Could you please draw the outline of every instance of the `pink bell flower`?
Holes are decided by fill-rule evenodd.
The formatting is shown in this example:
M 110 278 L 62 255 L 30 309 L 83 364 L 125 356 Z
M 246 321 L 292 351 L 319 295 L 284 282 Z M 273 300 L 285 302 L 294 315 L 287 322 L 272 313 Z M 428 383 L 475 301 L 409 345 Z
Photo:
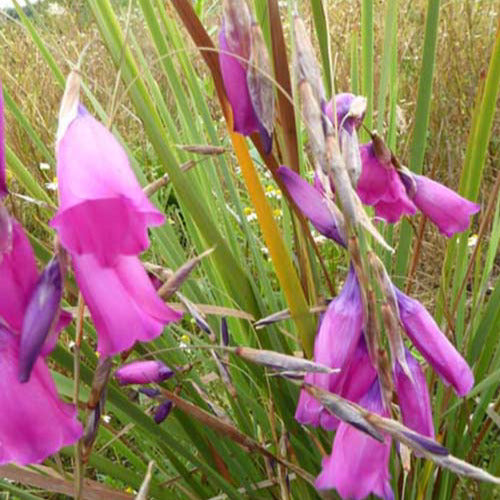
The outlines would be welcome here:
M 462 197 L 452 190 L 441 184 L 424 176 L 413 174 L 413 178 L 416 183 L 416 189 L 413 201 L 420 211 L 430 219 L 438 228 L 441 233 L 448 237 L 450 237 L 459 232 L 465 231 L 469 226 L 471 216 L 479 212 L 481 206 Z
M 384 443 L 380 443 L 364 433 L 347 424 L 341 422 L 335 436 L 331 455 L 323 459 L 322 470 L 315 483 L 316 488 L 320 490 L 335 489 L 344 500 L 361 500 L 373 493 L 385 500 L 394 500 L 394 495 L 390 483 L 389 463 L 391 439 L 386 437 Z M 376 380 L 361 400 L 359 404 L 368 410 L 383 416 L 388 416 L 388 412 L 384 407 L 381 396 L 378 380 Z
M 57 144 L 57 170 L 60 206 L 51 224 L 57 231 L 64 247 L 72 254 L 94 254 L 102 264 L 113 264 L 118 255 L 136 255 L 149 248 L 148 227 L 163 225 L 165 218 L 152 204 L 141 188 L 130 166 L 126 152 L 108 129 L 90 115 L 83 107 L 76 104 L 76 111 L 60 118 L 59 138 Z
M 353 268 L 351 268 L 345 284 L 341 292 L 329 305 L 324 315 L 315 340 L 314 351 L 314 362 L 333 368 L 340 368 L 341 372 L 333 374 L 324 374 L 318 373 L 306 375 L 306 382 L 316 385 L 332 392 L 339 392 L 342 372 L 352 359 L 360 339 L 363 319 L 363 313 L 359 285 Z M 337 420 L 327 412 L 315 398 L 304 390 L 301 393 L 295 417 L 300 423 L 323 427 L 327 429 L 335 428 Z
M 465 360 L 442 332 L 430 314 L 420 302 L 406 295 L 394 286 L 399 308 L 401 321 L 408 336 L 412 342 L 445 382 L 452 385 L 459 396 L 464 396 L 469 392 L 474 383 L 473 373 Z
M 98 336 L 98 352 L 103 356 L 110 356 L 131 348 L 136 341 L 150 341 L 159 336 L 167 323 L 179 320 L 183 315 L 168 307 L 158 296 L 149 277 L 137 256 L 117 256 L 113 266 L 103 266 L 95 255 L 84 255 L 73 254 L 72 259 L 75 276 L 96 327 Z

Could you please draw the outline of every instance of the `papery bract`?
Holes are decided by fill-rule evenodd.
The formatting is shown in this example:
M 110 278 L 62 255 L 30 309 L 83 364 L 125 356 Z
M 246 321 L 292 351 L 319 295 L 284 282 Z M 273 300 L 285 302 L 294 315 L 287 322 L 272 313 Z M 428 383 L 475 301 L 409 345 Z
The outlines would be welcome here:
M 464 231 L 469 227 L 470 221 L 470 217 L 475 214 L 480 210 L 480 206 L 462 197 L 452 190 L 443 185 L 424 176 L 412 174 L 416 184 L 416 191 L 413 201 L 420 211 L 428 217 L 438 228 L 441 233 L 449 237 L 453 236 L 455 233 Z
M 103 266 L 94 255 L 71 255 L 76 278 L 97 330 L 98 336 L 98 351 L 101 355 L 109 356 L 131 348 L 136 341 L 150 341 L 161 334 L 165 325 L 181 318 L 182 314 L 171 309 L 159 298 L 149 277 L 136 256 L 118 256 L 113 266 Z
M 166 380 L 174 375 L 173 371 L 161 361 L 147 360 L 149 361 L 136 361 L 122 366 L 115 372 L 115 376 L 120 385 L 158 383 Z
M 305 381 L 330 391 L 338 393 L 342 370 L 351 360 L 360 340 L 363 317 L 363 312 L 359 285 L 353 268 L 351 268 L 341 293 L 330 303 L 324 315 L 315 340 L 314 351 L 314 361 L 331 368 L 340 368 L 341 372 L 334 374 L 322 374 L 318 373 L 306 375 Z M 321 413 L 325 411 L 319 403 L 303 389 L 301 394 L 295 416 L 298 421 L 304 424 L 321 425 L 327 428 L 334 428 L 337 421 Z
M 265 152 L 270 153 L 272 146 L 272 138 L 258 118 L 253 105 L 247 81 L 247 70 L 244 63 L 244 54 L 231 50 L 228 44 L 224 26 L 220 31 L 219 38 L 220 51 L 219 58 L 221 72 L 227 96 L 232 108 L 233 114 L 233 125 L 234 131 L 246 136 L 259 131 Z
M 12 462 L 22 465 L 41 462 L 48 456 L 57 452 L 63 447 L 74 443 L 82 436 L 82 425 L 78 422 L 76 408 L 61 401 L 57 393 L 56 387 L 44 360 L 40 358 L 35 362 L 29 382 L 22 384 L 18 381 L 19 361 L 19 337 L 0 326 L 0 363 L 2 376 L 0 378 L 0 441 L 0 465 Z
M 108 129 L 96 120 L 80 106 L 78 112 L 62 131 L 57 146 L 57 169 L 60 205 L 56 215 L 50 223 L 57 230 L 63 246 L 73 254 L 94 254 L 102 264 L 112 265 L 119 254 L 134 255 L 143 251 L 149 246 L 148 227 L 162 225 L 165 217 L 152 204 L 142 190 L 130 166 L 126 152 Z
M 45 343 L 50 333 L 55 327 L 58 320 L 63 288 L 63 279 L 60 262 L 57 258 L 51 261 L 42 273 L 33 289 L 28 303 L 25 309 L 21 332 L 19 365 L 20 369 L 19 378 L 21 382 L 26 382 L 29 378 L 31 370 Z
M 5 197 L 8 193 L 6 181 L 6 165 L 5 142 L 5 134 L 4 111 L 4 104 L 2 84 L 0 80 L 0 200 Z
M 378 442 L 371 437 L 349 425 L 342 422 L 339 427 L 335 436 L 331 455 L 323 459 L 322 470 L 315 483 L 316 487 L 321 490 L 330 489 L 336 489 L 342 498 L 360 500 L 372 494 L 376 495 L 386 500 L 392 500 L 394 496 L 390 484 L 390 476 L 388 467 L 390 452 L 390 438 L 386 437 L 384 443 Z M 360 401 L 360 405 L 368 410 L 383 416 L 388 416 L 388 412 L 384 407 L 382 402 L 378 379 Z
M 418 362 L 407 349 L 405 353 L 406 358 L 406 362 L 413 380 L 409 379 L 400 365 L 396 360 L 395 364 L 393 377 L 395 390 L 398 396 L 399 405 L 401 410 L 404 425 L 419 433 L 432 438 L 434 437 L 434 430 L 432 416 L 432 411 L 426 378 Z
M 432 317 L 421 303 L 405 294 L 394 287 L 400 311 L 400 317 L 406 332 L 412 342 L 445 382 L 452 385 L 459 396 L 464 396 L 469 392 L 474 383 L 474 376 L 468 364 L 442 332 Z

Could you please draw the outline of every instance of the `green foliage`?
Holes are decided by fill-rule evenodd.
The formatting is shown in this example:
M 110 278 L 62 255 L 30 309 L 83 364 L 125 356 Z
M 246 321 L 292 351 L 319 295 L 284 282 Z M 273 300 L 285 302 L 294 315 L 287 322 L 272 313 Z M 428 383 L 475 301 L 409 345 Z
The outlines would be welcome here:
M 87 18 L 91 27 L 72 52 L 60 52 L 67 38 L 47 43 L 43 12 L 31 19 L 17 6 L 19 21 L 44 65 L 56 108 L 69 66 L 75 63 L 91 32 L 94 38 L 83 61 L 82 72 L 86 104 L 104 124 L 113 118 L 113 131 L 126 149 L 138 178 L 143 186 L 167 172 L 171 183 L 153 199 L 167 215 L 170 223 L 152 231 L 152 247 L 143 260 L 174 270 L 194 255 L 215 246 L 214 255 L 205 259 L 181 290 L 193 303 L 215 305 L 250 314 L 257 319 L 290 306 L 267 247 L 265 235 L 254 218 L 255 209 L 244 184 L 220 110 L 209 73 L 171 5 L 161 0 L 134 2 L 129 19 L 127 1 L 87 0 L 65 16 L 78 27 L 78 19 Z M 258 499 L 287 498 L 280 466 L 274 464 L 257 449 L 242 448 L 231 433 L 219 432 L 178 407 L 160 427 L 152 421 L 153 404 L 146 397 L 110 382 L 106 412 L 110 422 L 103 426 L 86 469 L 86 476 L 108 486 L 110 492 L 124 490 L 132 497 L 139 490 L 150 459 L 156 462 L 150 490 L 151 499 L 247 498 Z M 431 376 L 434 413 L 440 438 L 453 454 L 499 475 L 498 422 L 492 415 L 500 413 L 498 386 L 500 379 L 500 291 L 497 254 L 500 237 L 500 205 L 497 199 L 474 256 L 466 233 L 449 241 L 443 263 L 432 260 L 429 272 L 442 275 L 439 296 L 425 296 L 440 325 L 454 333 L 460 350 L 473 366 L 477 385 L 467 398 L 459 400 Z M 206 346 L 209 342 L 187 315 L 181 324 L 169 327 L 161 338 L 137 348 L 130 357 L 156 356 L 170 366 L 184 367 L 165 387 L 180 387 L 184 399 L 226 422 L 276 456 L 295 464 L 297 471 L 289 472 L 290 498 L 306 499 L 320 498 L 308 480 L 319 471 L 323 451 L 330 452 L 331 436 L 322 430 L 306 429 L 293 420 L 299 390 L 295 386 L 231 356 L 229 364 L 235 390 L 224 383 Z M 381 17 L 370 0 L 363 0 L 353 22 L 362 29 L 348 34 L 339 65 L 350 65 L 343 79 L 369 98 L 368 128 L 375 124 L 394 150 L 400 137 L 397 121 L 400 96 L 408 63 L 397 50 L 402 19 L 401 2 L 390 0 Z M 7 147 L 8 168 L 16 190 L 43 204 L 39 207 L 14 197 L 9 201 L 30 231 L 37 255 L 41 262 L 48 260 L 52 235 L 47 228 L 55 203 L 34 163 L 45 162 L 54 167 L 53 145 L 56 109 L 48 127 L 39 125 L 39 113 L 30 113 L 13 76 L 2 73 L 9 126 L 22 132 L 22 141 Z M 500 80 L 500 38 L 498 34 L 483 86 L 475 81 L 476 104 L 461 175 L 460 193 L 487 206 L 489 199 L 481 194 L 481 185 L 492 186 L 490 164 L 499 158 L 489 149 Z M 427 155 L 439 28 L 440 1 L 428 0 L 422 63 L 412 76 L 418 87 L 410 152 L 399 146 L 397 151 L 415 172 L 421 172 Z M 492 498 L 492 486 L 460 481 L 455 475 L 439 470 L 436 474 L 428 463 L 414 458 L 403 498 L 451 498 L 459 491 L 480 491 L 478 498 Z M 292 320 L 259 331 L 247 320 L 228 315 L 232 345 L 249 345 L 290 353 L 301 350 L 300 333 Z M 256 149 L 248 142 L 249 151 L 277 223 L 286 256 L 291 255 L 301 278 L 296 235 L 302 233 Z M 328 90 L 342 90 L 332 59 L 334 38 L 327 1 L 311 0 L 301 14 L 311 13 Z M 384 255 L 386 264 L 394 264 L 396 281 L 405 286 L 414 239 L 410 224 L 403 222 L 397 229 L 387 228 L 385 236 L 397 246 L 396 256 Z M 70 400 L 73 393 L 73 356 L 69 348 L 75 329 L 69 327 L 52 357 L 54 374 L 60 392 Z M 79 402 L 85 405 L 96 364 L 95 333 L 90 322 L 85 322 Z M 320 252 L 334 281 L 345 279 L 346 255 L 326 243 L 319 243 Z M 331 296 L 310 243 L 301 242 L 312 263 L 313 291 L 308 294 L 296 289 L 302 298 Z M 220 2 L 197 0 L 193 6 L 208 31 L 215 39 Z M 20 499 L 57 498 L 50 490 L 44 491 L 2 480 L 0 488 Z M 56 461 L 45 464 L 69 483 L 73 482 L 73 450 L 66 449 Z M 224 146 L 226 153 L 202 157 L 178 147 L 183 144 Z M 267 2 L 255 0 L 257 16 L 271 46 Z M 297 131 L 301 172 L 309 170 L 303 128 Z M 281 11 L 287 37 L 294 2 Z M 395 486 L 404 482 L 396 457 L 392 473 Z M 68 286 L 67 304 L 76 306 L 75 286 Z M 207 316 L 213 331 L 218 332 L 220 317 Z M 194 159 L 196 166 L 185 173 L 180 166 Z M 107 79 L 98 80 L 97 70 L 106 72 Z M 14 29 L 0 24 L 0 32 Z

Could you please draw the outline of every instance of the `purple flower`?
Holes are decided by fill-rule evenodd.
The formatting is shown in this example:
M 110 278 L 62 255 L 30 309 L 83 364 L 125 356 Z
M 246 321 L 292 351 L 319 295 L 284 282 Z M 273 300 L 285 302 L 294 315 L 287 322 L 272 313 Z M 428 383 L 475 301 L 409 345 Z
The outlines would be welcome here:
M 289 194 L 301 212 L 310 220 L 313 225 L 320 233 L 345 247 L 344 239 L 342 232 L 334 215 L 327 205 L 327 201 L 322 193 L 317 187 L 310 184 L 299 175 L 286 167 L 282 166 L 278 169 L 278 174 L 282 180 Z
M 480 205 L 472 202 L 464 198 L 445 186 L 424 176 L 413 174 L 413 177 L 416 183 L 416 190 L 413 201 L 420 211 L 428 217 L 438 228 L 440 232 L 448 237 L 452 236 L 456 233 L 465 231 L 469 227 L 470 221 L 470 217 L 475 214 L 480 210 Z
M 119 255 L 136 255 L 149 247 L 148 227 L 162 225 L 165 218 L 152 204 L 142 190 L 130 166 L 126 152 L 106 127 L 96 120 L 80 106 L 77 112 L 60 118 L 60 128 L 57 146 L 57 169 L 60 205 L 56 215 L 50 223 L 57 231 L 64 247 L 73 254 L 94 254 L 102 264 L 112 265 Z
M 131 348 L 136 341 L 150 341 L 161 334 L 166 324 L 180 319 L 182 314 L 171 309 L 159 298 L 147 273 L 137 256 L 117 256 L 113 266 L 103 266 L 95 255 L 79 255 L 73 254 L 72 259 L 76 279 L 93 319 L 98 333 L 98 352 L 104 356 L 110 356 Z
M 398 362 L 395 363 L 393 378 L 396 392 L 398 396 L 399 405 L 402 415 L 404 424 L 411 429 L 423 435 L 434 438 L 434 431 L 429 393 L 425 376 L 419 363 L 411 354 L 408 350 L 405 351 L 406 361 L 413 380 L 406 375 Z
M 233 111 L 234 131 L 246 136 L 258 131 L 260 135 L 265 152 L 270 153 L 272 146 L 272 124 L 263 124 L 264 116 L 259 117 L 259 104 L 275 106 L 270 95 L 267 103 L 258 103 L 258 97 L 260 92 L 258 88 L 250 89 L 249 82 L 255 82 L 251 78 L 252 73 L 259 80 L 267 75 L 259 75 L 252 72 L 249 63 L 253 51 L 258 47 L 253 39 L 257 36 L 257 26 L 252 25 L 251 15 L 245 2 L 233 1 L 224 5 L 224 21 L 219 36 L 219 43 L 220 47 L 219 58 L 220 67 L 226 93 Z M 262 52 L 261 57 L 267 59 L 267 54 Z M 271 112 L 272 117 L 272 110 L 261 110 L 267 113 Z
M 342 372 L 333 374 L 306 374 L 305 381 L 330 391 L 338 393 L 341 387 L 342 373 L 353 357 L 359 342 L 363 320 L 363 312 L 359 285 L 354 271 L 351 267 L 346 282 L 341 292 L 329 305 L 324 315 L 315 340 L 314 351 L 314 362 L 333 368 L 340 368 Z M 301 393 L 295 417 L 299 422 L 316 426 L 320 425 L 328 429 L 335 428 L 337 420 L 323 409 L 319 402 L 303 389 Z
M 59 261 L 56 257 L 50 262 L 41 275 L 32 292 L 24 314 L 21 332 L 19 370 L 20 368 L 19 379 L 22 383 L 28 381 L 35 362 L 43 347 L 50 332 L 54 330 L 55 325 L 59 318 L 60 305 L 63 289 L 63 278 Z
M 402 215 L 412 215 L 416 214 L 417 210 L 416 206 L 408 196 L 404 186 L 396 170 L 390 162 L 386 164 L 382 163 L 376 156 L 372 142 L 359 147 L 361 151 L 362 171 L 357 187 L 357 191 L 363 203 L 374 206 L 376 215 L 392 223 L 396 222 L 400 219 Z
M 384 443 L 380 443 L 364 433 L 345 423 L 341 423 L 335 436 L 331 455 L 323 459 L 322 470 L 315 483 L 316 487 L 321 490 L 335 489 L 343 499 L 351 499 L 360 500 L 372 494 L 376 495 L 386 500 L 392 500 L 394 496 L 390 484 L 390 476 L 388 466 L 390 454 L 390 438 L 386 437 Z M 360 401 L 360 405 L 368 410 L 383 416 L 388 416 L 388 411 L 383 407 L 378 380 L 377 379 Z
M 474 383 L 474 376 L 467 363 L 441 331 L 432 317 L 421 303 L 413 299 L 394 287 L 400 312 L 400 317 L 407 335 L 420 352 L 447 384 L 451 384 L 459 396 L 464 396 L 469 392 Z
M 81 437 L 83 430 L 81 425 L 78 421 L 76 408 L 63 402 L 58 396 L 56 387 L 45 361 L 40 357 L 35 361 L 29 382 L 21 384 L 18 379 L 19 367 L 19 337 L 0 325 L 0 362 L 2 369 L 0 380 L 0 442 L 0 465 L 12 462 L 22 465 L 41 462 L 48 456 L 55 453 L 65 446 L 73 444 Z
M 5 135 L 4 112 L 4 105 L 2 85 L 0 80 L 0 200 L 5 197 L 8 193 L 6 181 L 6 169 L 5 146 Z
M 174 372 L 161 361 L 149 361 L 138 361 L 123 365 L 114 373 L 120 385 L 158 383 L 166 380 L 174 375 Z

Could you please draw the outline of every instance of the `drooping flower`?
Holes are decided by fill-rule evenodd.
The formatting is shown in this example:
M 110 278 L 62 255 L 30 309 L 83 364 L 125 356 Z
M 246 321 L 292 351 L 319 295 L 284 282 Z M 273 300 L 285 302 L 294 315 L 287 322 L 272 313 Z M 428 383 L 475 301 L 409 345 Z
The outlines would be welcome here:
M 268 75 L 271 67 L 259 27 L 256 23 L 252 22 L 252 17 L 246 2 L 239 0 L 231 0 L 224 3 L 224 20 L 219 36 L 219 43 L 220 47 L 219 60 L 221 72 L 227 96 L 233 111 L 233 130 L 243 135 L 249 135 L 255 132 L 259 132 L 265 153 L 270 153 L 272 146 L 272 124 L 274 113 L 274 96 Z
M 94 254 L 102 264 L 113 264 L 118 255 L 136 255 L 149 247 L 148 227 L 162 225 L 166 217 L 154 207 L 142 190 L 130 165 L 125 151 L 109 130 L 91 116 L 78 102 L 79 77 L 72 73 L 69 77 L 60 115 L 56 156 L 60 207 L 51 224 L 57 231 L 64 247 L 72 254 Z
M 166 380 L 174 375 L 174 373 L 170 368 L 160 361 L 136 361 L 122 366 L 114 373 L 120 385 L 158 383 Z
M 27 383 L 21 384 L 18 379 L 19 365 L 19 336 L 0 325 L 0 362 L 2 373 L 0 380 L 0 405 L 2 409 L 0 413 L 0 465 L 12 462 L 22 465 L 42 462 L 46 457 L 75 442 L 81 437 L 83 430 L 78 418 L 75 406 L 64 403 L 58 396 L 56 387 L 45 362 L 40 356 L 35 362 L 30 379 Z
M 5 143 L 5 135 L 4 112 L 4 104 L 2 84 L 0 80 L 0 200 L 6 196 L 8 192 L 6 181 L 6 166 Z
M 357 183 L 353 181 L 361 201 L 365 204 L 374 206 L 376 216 L 384 219 L 388 222 L 395 223 L 404 215 L 415 215 L 418 209 L 436 225 L 441 233 L 449 237 L 466 229 L 470 223 L 470 217 L 479 211 L 480 206 L 463 198 L 452 190 L 437 182 L 420 175 L 414 174 L 407 170 L 395 169 L 390 152 L 380 140 L 380 149 L 374 141 L 360 146 L 361 174 Z M 340 145 L 344 153 L 350 155 L 350 159 L 345 165 L 357 165 L 358 157 L 354 154 L 355 132 L 361 125 L 364 115 L 361 97 L 348 93 L 342 93 L 335 97 L 336 118 L 339 129 Z M 333 98 L 325 108 L 328 118 L 334 123 Z
M 361 500 L 373 493 L 385 500 L 392 500 L 394 496 L 390 484 L 390 476 L 388 466 L 390 451 L 390 438 L 386 437 L 384 443 L 380 443 L 371 437 L 349 425 L 342 422 L 339 427 L 335 436 L 331 455 L 323 459 L 322 470 L 315 483 L 316 487 L 321 490 L 335 489 L 343 499 Z M 378 379 L 376 380 L 368 391 L 361 399 L 359 404 L 368 410 L 383 416 L 389 415 L 382 402 Z
M 333 213 L 329 207 L 323 194 L 317 185 L 314 186 L 310 184 L 298 174 L 286 167 L 282 166 L 278 169 L 278 174 L 283 182 L 289 194 L 297 206 L 319 232 L 325 236 L 335 241 L 345 247 L 345 237 L 341 228 Z
M 338 393 L 340 389 L 341 374 L 350 362 L 357 348 L 362 331 L 363 313 L 359 285 L 353 268 L 351 268 L 341 292 L 329 305 L 323 317 L 314 345 L 314 360 L 318 363 L 333 368 L 341 368 L 341 373 L 329 374 L 315 373 L 306 375 L 306 382 L 316 385 L 326 390 Z M 315 426 L 320 425 L 328 430 L 336 427 L 337 420 L 328 413 L 307 391 L 303 390 L 301 393 L 295 417 L 301 423 Z
M 407 376 L 399 363 L 395 363 L 393 378 L 396 392 L 398 396 L 398 403 L 401 410 L 404 425 L 421 434 L 434 439 L 434 428 L 433 424 L 431 403 L 426 378 L 419 363 L 407 349 L 405 353 L 406 358 L 406 362 L 412 377 L 412 380 Z
M 95 324 L 98 335 L 98 352 L 104 356 L 110 356 L 131 348 L 136 341 L 150 341 L 161 334 L 166 324 L 180 319 L 182 314 L 171 309 L 159 298 L 149 277 L 137 256 L 117 256 L 113 266 L 103 266 L 93 254 L 81 255 L 73 254 L 72 259 L 75 276 Z
M 438 228 L 440 232 L 448 237 L 450 237 L 459 232 L 465 231 L 469 226 L 471 216 L 479 212 L 481 206 L 464 198 L 445 186 L 424 176 L 413 174 L 413 177 L 416 183 L 416 189 L 413 201 L 420 211 L 430 219 Z
M 406 332 L 412 342 L 445 382 L 452 385 L 459 396 L 464 396 L 469 392 L 474 383 L 474 376 L 467 363 L 443 333 L 425 307 L 418 301 L 408 296 L 394 286 L 400 312 L 400 317 Z

